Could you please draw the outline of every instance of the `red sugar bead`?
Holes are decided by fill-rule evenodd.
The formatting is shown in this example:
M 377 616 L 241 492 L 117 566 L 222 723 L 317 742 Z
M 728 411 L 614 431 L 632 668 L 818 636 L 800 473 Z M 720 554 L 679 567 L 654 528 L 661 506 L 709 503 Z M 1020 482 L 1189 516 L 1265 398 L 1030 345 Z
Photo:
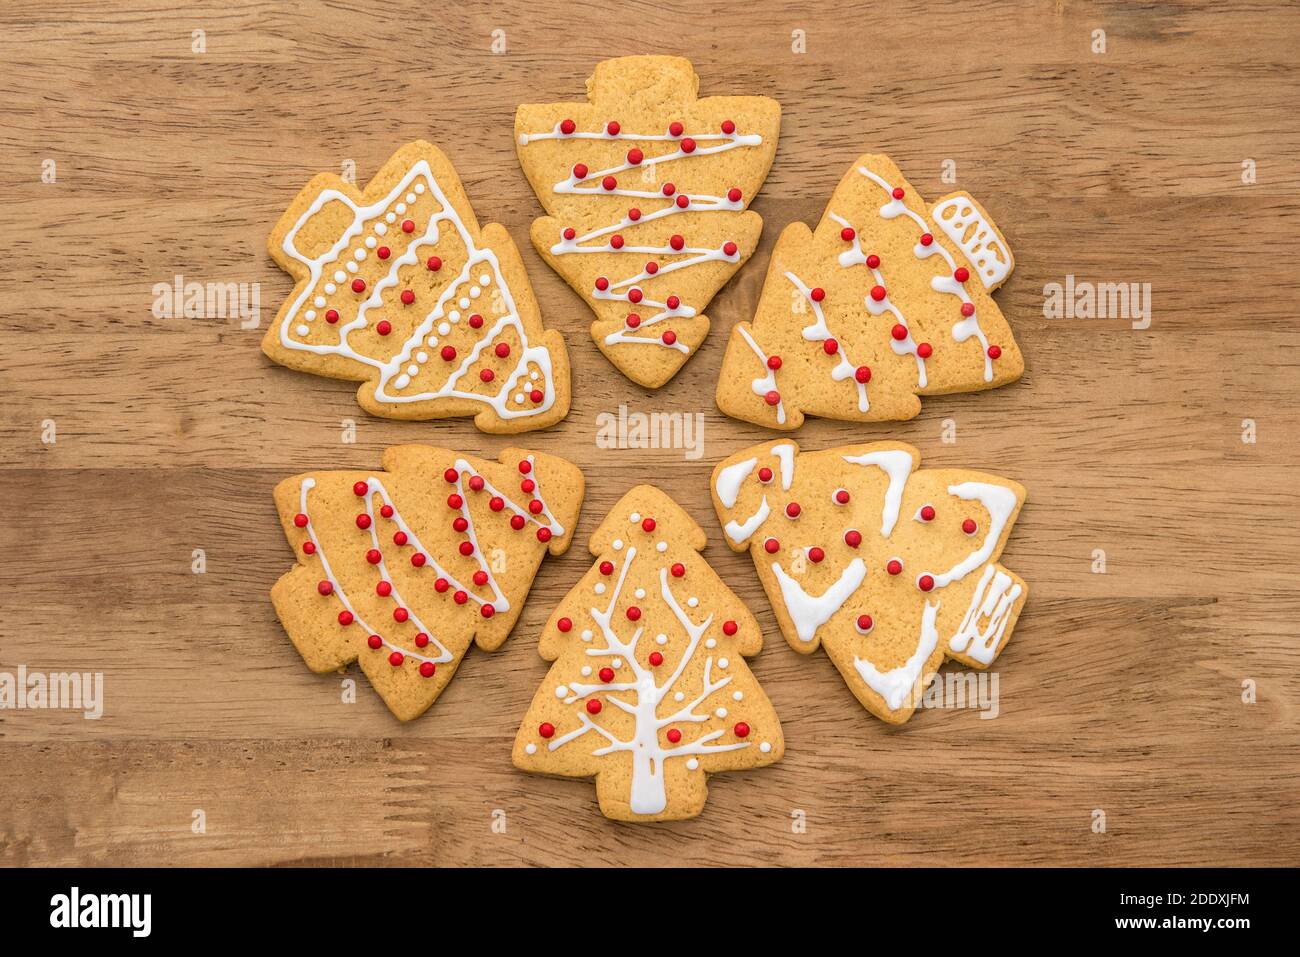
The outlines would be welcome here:
M 924 592 L 929 592 L 934 588 L 935 582 L 934 578 L 930 575 L 926 574 L 919 577 L 918 582 L 919 589 Z
M 963 532 L 969 535 L 975 533 L 977 529 L 977 523 L 972 519 L 968 518 L 963 521 L 961 528 Z
M 764 397 L 765 401 L 768 405 L 775 406 L 781 403 L 781 398 L 779 392 L 775 390 L 771 390 L 766 393 Z
M 738 245 L 734 242 L 729 241 L 724 243 L 723 250 L 724 254 L 730 257 L 738 254 Z
M 364 530 L 369 528 L 372 522 L 371 517 L 367 514 L 363 513 L 357 515 L 355 522 L 358 528 Z
M 928 343 L 922 343 L 917 346 L 917 355 L 924 360 L 930 358 L 933 352 L 933 347 Z
M 474 550 L 474 544 L 467 540 L 461 542 L 458 548 L 461 555 L 467 557 L 473 554 Z
M 845 489 L 838 489 L 834 497 L 837 503 L 842 505 L 847 504 L 850 500 L 850 493 Z
M 479 314 L 475 313 L 469 317 L 468 322 L 471 328 L 478 329 L 482 327 L 484 323 L 483 317 Z
M 480 612 L 481 616 L 486 619 L 492 617 L 495 613 L 495 609 L 493 605 L 489 603 L 486 603 L 481 606 Z
M 528 503 L 528 511 L 532 514 L 540 514 L 544 508 L 542 501 L 539 499 L 534 499 Z
M 681 563 L 676 563 L 671 566 L 670 572 L 673 577 L 679 578 L 684 576 L 686 570 L 684 565 Z
M 669 729 L 666 733 L 667 740 L 671 743 L 678 743 L 681 739 L 682 735 L 679 729 Z
M 897 575 L 901 573 L 903 569 L 902 563 L 897 559 L 890 559 L 885 568 L 890 575 Z
M 440 258 L 436 256 L 431 256 L 426 262 L 427 269 L 431 271 L 439 271 L 442 266 L 442 262 Z
M 841 231 L 841 239 L 846 242 L 849 242 L 856 238 L 856 231 L 851 227 L 844 227 Z
M 824 559 L 825 555 L 824 550 L 819 547 L 814 546 L 808 550 L 808 558 L 815 563 L 819 563 Z
M 355 495 L 359 497 L 364 497 L 369 489 L 369 483 L 365 481 L 359 481 L 354 483 L 353 490 Z
M 973 303 L 963 303 L 960 309 L 961 315 L 968 317 L 974 314 L 975 310 L 975 307 Z
M 855 380 L 860 383 L 868 383 L 871 379 L 872 374 L 870 368 L 864 365 L 865 366 L 859 366 L 855 371 Z
M 927 232 L 922 234 L 920 238 L 920 244 L 925 247 L 930 247 L 933 243 L 934 239 L 933 235 Z
M 415 302 L 415 294 L 411 289 L 401 291 L 400 298 L 403 304 L 410 305 Z
M 908 328 L 900 323 L 893 326 L 891 330 L 891 336 L 898 341 L 904 341 L 908 336 Z
M 578 163 L 573 166 L 572 171 L 574 178 L 581 180 L 587 176 L 588 172 L 588 167 L 584 164 Z
M 778 356 L 774 355 L 767 358 L 766 364 L 768 368 L 775 371 L 780 369 L 782 365 L 782 359 Z
M 387 260 L 391 254 L 391 250 L 385 246 L 381 246 L 375 251 L 380 260 Z
M 482 586 L 488 583 L 489 577 L 486 571 L 480 569 L 473 574 L 472 579 L 473 583 L 477 586 Z
M 684 127 L 682 123 L 674 120 L 669 126 L 669 134 L 674 137 L 680 137 L 684 131 Z
M 728 190 L 727 196 L 729 201 L 733 203 L 741 202 L 740 201 L 743 195 L 741 190 L 737 187 L 733 187 Z
M 391 323 L 387 320 L 381 320 L 376 325 L 376 332 L 381 336 L 386 336 L 390 334 L 392 330 Z
M 851 529 L 845 532 L 844 538 L 845 542 L 849 547 L 854 548 L 859 547 L 862 541 L 862 536 L 860 532 L 854 529 Z
M 662 194 L 665 196 L 671 196 L 675 193 L 676 189 L 675 185 L 670 182 L 665 184 L 661 189 Z
M 573 623 L 571 619 L 567 617 L 562 617 L 557 622 L 557 627 L 561 632 L 568 633 L 572 628 Z
M 671 310 L 676 310 L 680 304 L 680 298 L 675 295 L 669 295 L 665 301 L 667 308 Z
M 811 299 L 815 302 L 822 302 L 825 298 L 825 290 L 820 287 L 815 287 L 810 292 Z
M 678 208 L 686 209 L 689 206 L 690 200 L 688 196 L 684 194 L 679 194 L 676 199 L 675 202 Z
M 733 620 L 728 620 L 723 623 L 723 630 L 724 634 L 731 636 L 736 634 L 738 630 L 738 624 Z
M 498 358 L 507 358 L 510 354 L 510 347 L 508 343 L 502 342 L 497 344 L 494 350 Z
M 493 370 L 489 369 L 484 369 L 480 371 L 480 380 L 486 383 L 493 381 L 495 374 Z
M 452 526 L 455 531 L 463 533 L 468 527 L 468 521 L 464 516 L 459 516 L 453 521 Z
M 633 207 L 628 210 L 627 218 L 634 222 L 638 221 L 641 217 L 641 211 L 637 208 Z
M 749 725 L 744 722 L 737 722 L 734 727 L 733 731 L 736 737 L 743 738 L 747 737 L 749 735 L 751 730 Z
M 609 667 L 602 667 L 599 672 L 598 675 L 601 681 L 607 683 L 612 682 L 615 677 L 615 671 Z
M 516 514 L 511 516 L 510 520 L 510 524 L 513 529 L 518 530 L 523 529 L 526 523 L 526 519 L 522 515 Z
M 671 346 L 675 344 L 677 340 L 677 337 L 675 332 L 671 330 L 666 330 L 661 337 L 662 341 L 667 345 Z
M 776 553 L 780 547 L 779 541 L 774 538 L 767 538 L 764 543 L 764 549 L 770 554 Z
M 539 527 L 536 533 L 536 537 L 539 542 L 546 543 L 552 538 L 553 534 L 549 527 Z
M 965 266 L 959 267 L 954 271 L 954 279 L 962 283 L 966 282 L 969 278 L 969 271 Z
M 927 505 L 920 508 L 920 515 L 923 521 L 929 522 L 933 520 L 936 513 L 933 506 Z
M 392 506 L 388 504 L 383 504 L 380 509 L 380 514 L 385 518 L 391 518 L 394 514 L 394 510 Z
M 773 470 L 765 466 L 759 469 L 758 476 L 761 482 L 768 483 L 772 481 L 773 475 Z
M 613 191 L 617 186 L 617 179 L 611 175 L 607 175 L 602 180 L 602 187 L 607 191 Z
M 653 651 L 648 657 L 649 664 L 656 667 L 662 664 L 664 659 L 662 654 L 657 651 Z
M 450 484 L 453 484 L 459 480 L 459 473 L 457 469 L 449 466 L 444 472 L 444 480 Z
M 386 581 L 381 581 L 376 584 L 376 593 L 381 597 L 388 597 L 392 591 L 392 586 L 390 582 Z
M 586 704 L 586 709 L 588 713 L 593 715 L 601 713 L 602 708 L 602 703 L 596 699 L 591 699 Z
M 679 251 L 684 247 L 685 241 L 681 235 L 674 234 L 670 237 L 669 242 L 670 247 L 675 251 Z
M 878 302 L 882 301 L 886 298 L 887 292 L 883 286 L 879 285 L 874 285 L 870 291 L 870 295 L 873 300 Z
M 345 610 L 338 613 L 338 621 L 341 626 L 348 626 L 352 624 L 354 620 L 354 617 L 352 612 Z
M 431 661 L 425 661 L 420 664 L 419 668 L 419 672 L 422 677 L 428 678 L 434 676 L 436 669 L 436 665 Z
M 333 309 L 329 309 L 325 314 L 326 321 L 331 324 L 337 323 L 339 319 L 339 313 Z
M 653 532 L 656 527 L 656 522 L 653 518 L 647 517 L 642 521 L 641 526 L 643 530 L 648 533 Z
M 628 293 L 628 300 L 633 303 L 638 303 L 642 301 L 643 297 L 642 291 L 638 288 L 631 288 Z
M 399 607 L 394 610 L 393 617 L 397 622 L 401 623 L 407 621 L 409 617 L 409 612 L 407 609 Z
M 397 667 L 403 664 L 404 660 L 404 655 L 398 651 L 393 651 L 388 658 L 390 665 Z
M 357 278 L 352 281 L 351 286 L 352 290 L 356 293 L 364 292 L 366 288 L 366 284 L 364 280 L 360 278 Z
M 368 646 L 372 649 L 378 649 L 382 647 L 383 643 L 382 639 L 378 634 L 373 634 L 368 637 L 367 642 Z
M 626 616 L 629 620 L 634 622 L 639 620 L 641 616 L 641 610 L 636 606 L 630 606 L 626 612 Z
M 426 647 L 429 643 L 429 637 L 425 632 L 420 632 L 415 637 L 416 646 L 421 648 Z
M 612 575 L 615 567 L 611 561 L 606 560 L 601 562 L 599 566 L 599 570 L 602 575 Z
M 626 323 L 629 328 L 637 328 L 641 321 L 641 317 L 635 313 L 629 313 L 626 318 Z
M 642 162 L 644 155 L 642 151 L 636 147 L 627 152 L 627 162 L 632 165 L 638 165 Z
M 450 585 L 447 579 L 440 577 L 434 581 L 434 585 L 435 591 L 439 593 L 444 593 L 449 589 Z
M 539 725 L 538 733 L 542 738 L 547 739 L 551 738 L 555 733 L 555 729 L 554 725 L 548 722 L 544 722 Z
M 497 512 L 501 511 L 504 507 L 504 500 L 499 496 L 493 496 L 489 501 L 489 507 L 492 511 Z
M 382 559 L 382 553 L 377 549 L 372 548 L 366 552 L 366 558 L 368 563 L 374 565 L 378 565 Z
M 576 237 L 576 230 L 571 227 L 567 227 L 563 230 L 562 235 L 563 239 L 567 241 L 573 241 Z
M 415 224 L 412 220 L 408 219 L 403 221 L 401 225 L 402 231 L 409 234 L 413 232 L 415 228 Z
M 905 191 L 900 187 L 895 187 L 892 191 L 891 196 L 896 200 L 900 200 L 905 196 Z
M 540 403 L 544 398 L 544 392 L 539 389 L 534 389 L 530 391 L 529 396 L 530 400 L 534 403 Z
M 797 518 L 801 512 L 801 506 L 796 502 L 789 502 L 785 508 L 785 514 L 790 518 Z
M 521 481 L 520 486 L 522 491 L 529 494 L 533 493 L 536 487 L 536 483 L 531 479 L 527 478 Z
M 870 631 L 873 627 L 874 623 L 870 615 L 862 615 L 857 618 L 856 625 L 859 630 L 865 632 Z
M 316 550 L 315 543 L 308 541 L 303 544 L 303 552 L 308 555 L 314 554 Z
M 609 241 L 609 245 L 614 249 L 621 249 L 625 244 L 624 238 L 618 234 L 614 234 Z
M 560 124 L 560 129 L 563 134 L 568 135 L 576 131 L 576 123 L 571 119 L 565 119 Z
M 681 150 L 683 153 L 690 154 L 695 151 L 697 144 L 692 138 L 686 137 L 688 138 L 683 139 L 680 145 Z
M 998 359 L 1001 354 L 1001 350 L 999 346 L 995 345 L 990 345 L 987 351 L 988 356 L 992 359 Z
M 724 120 L 721 125 L 721 129 L 724 134 L 730 135 L 735 132 L 736 126 L 732 120 Z
M 621 131 L 621 126 L 619 122 L 611 120 L 606 124 L 606 131 L 609 136 L 618 136 Z
M 609 280 L 604 277 L 598 277 L 594 283 L 596 289 L 600 291 L 606 291 L 609 286 Z
M 423 567 L 427 561 L 427 556 L 421 552 L 417 552 L 412 555 L 410 560 L 412 565 L 415 567 Z
M 453 599 L 457 605 L 462 605 L 467 603 L 469 595 L 463 590 L 457 590 L 453 595 Z
M 481 476 L 475 475 L 469 479 L 469 487 L 475 491 L 481 491 L 485 486 L 485 481 Z
M 836 339 L 832 338 L 829 338 L 823 341 L 823 350 L 828 355 L 835 355 L 838 351 L 838 343 Z
M 441 348 L 440 352 L 441 358 L 445 361 L 453 361 L 456 357 L 457 353 L 455 348 L 450 345 L 446 345 Z
M 873 269 L 878 268 L 881 262 L 880 257 L 875 254 L 867 255 L 866 264 L 868 267 Z

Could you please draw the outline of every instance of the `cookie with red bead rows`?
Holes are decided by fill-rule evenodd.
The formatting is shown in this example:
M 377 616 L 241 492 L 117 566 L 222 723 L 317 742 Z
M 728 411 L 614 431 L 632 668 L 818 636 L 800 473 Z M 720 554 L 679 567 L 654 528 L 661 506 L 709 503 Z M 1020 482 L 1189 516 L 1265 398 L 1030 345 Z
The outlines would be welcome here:
M 485 651 L 496 650 L 510 633 L 545 554 L 559 555 L 569 548 L 585 485 L 580 469 L 561 457 L 507 448 L 497 464 L 429 445 L 402 445 L 388 448 L 382 457 L 383 471 L 357 470 L 304 473 L 280 482 L 273 493 L 285 532 L 299 563 L 276 583 L 270 595 L 282 624 L 309 667 L 319 673 L 340 670 L 355 660 L 397 718 L 408 721 L 427 710 L 451 678 L 472 641 Z
M 966 469 L 920 469 L 917 449 L 899 442 L 879 442 L 804 453 L 787 439 L 753 447 L 724 459 L 712 474 L 713 501 L 730 547 L 749 552 L 787 641 L 797 652 L 810 653 L 823 646 L 855 695 L 872 714 L 895 725 L 908 721 L 933 673 L 947 657 L 974 668 L 989 667 L 1008 641 L 1028 594 L 1025 582 L 997 562 L 1027 492 L 1010 479 Z
M 295 287 L 263 339 L 263 351 L 280 365 L 325 376 L 361 381 L 357 400 L 369 413 L 393 419 L 428 419 L 471 416 L 484 432 L 514 433 L 548 427 L 566 417 L 570 403 L 570 371 L 563 339 L 557 331 L 546 331 L 518 251 L 504 227 L 492 223 L 480 229 L 457 174 L 446 156 L 434 145 L 418 140 L 399 149 L 362 191 L 332 174 L 318 174 L 289 206 L 269 237 L 269 253 L 295 280 Z
M 523 720 L 513 750 L 514 765 L 526 771 L 569 777 L 595 777 L 599 808 L 608 818 L 632 821 L 672 820 L 695 816 L 704 809 L 709 774 L 764 766 L 780 759 L 784 748 L 782 731 L 774 709 L 743 658 L 759 653 L 763 638 L 755 618 L 699 554 L 708 542 L 703 531 L 669 496 L 651 485 L 634 487 L 614 507 L 591 538 L 590 549 L 597 561 L 554 610 L 539 640 L 538 651 L 552 665 Z
M 868 154 L 859 158 L 838 185 L 815 232 L 802 223 L 788 225 L 776 244 L 754 320 L 735 325 L 726 351 L 716 393 L 718 406 L 726 414 L 776 429 L 796 430 L 807 415 L 851 421 L 904 420 L 920 412 L 920 396 L 983 390 L 1018 380 L 1024 369 L 1023 357 L 992 294 L 1008 278 L 1014 263 L 1008 244 L 983 208 L 963 191 L 926 204 L 887 156 Z
M 590 330 L 600 351 L 625 375 L 640 385 L 656 389 L 670 380 L 704 340 L 710 324 L 703 312 L 715 294 L 755 251 L 763 220 L 747 208 L 768 174 L 776 149 L 780 123 L 780 104 L 762 96 L 717 96 L 697 99 L 699 80 L 689 60 L 667 56 L 630 56 L 601 62 L 587 82 L 588 103 L 521 104 L 514 127 L 521 166 L 548 215 L 534 222 L 531 237 L 540 254 L 589 304 L 596 316 Z

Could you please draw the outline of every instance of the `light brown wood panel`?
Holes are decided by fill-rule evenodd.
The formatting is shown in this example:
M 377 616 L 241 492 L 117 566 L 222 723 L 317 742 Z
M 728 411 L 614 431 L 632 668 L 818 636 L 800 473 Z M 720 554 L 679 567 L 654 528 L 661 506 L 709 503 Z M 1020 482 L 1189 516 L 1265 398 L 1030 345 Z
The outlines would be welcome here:
M 136 2 L 8 2 L 0 12 L 0 192 L 9 268 L 0 271 L 0 669 L 103 671 L 104 717 L 94 722 L 68 712 L 0 711 L 0 864 L 1300 864 L 1300 719 L 1295 491 L 1297 470 L 1300 124 L 1295 120 L 1300 8 L 1286 3 L 864 3 L 624 3 L 615 12 L 545 0 L 450 5 L 251 2 L 162 8 Z M 637 827 L 603 820 L 590 782 L 528 778 L 509 764 L 510 740 L 544 670 L 535 633 L 588 562 L 584 546 L 544 565 L 511 640 L 495 655 L 472 651 L 440 701 L 419 721 L 397 724 L 358 674 L 357 702 L 344 703 L 342 677 L 310 675 L 278 626 L 266 592 L 291 561 L 269 497 L 276 480 L 305 468 L 372 467 L 387 444 L 427 440 L 492 457 L 508 441 L 475 433 L 468 422 L 393 423 L 364 416 L 350 386 L 273 367 L 235 319 L 156 319 L 152 287 L 175 279 L 258 284 L 263 328 L 291 285 L 263 250 L 269 227 L 310 175 L 353 160 L 364 182 L 399 144 L 422 136 L 451 153 L 480 219 L 504 223 L 519 243 L 549 326 L 566 332 L 575 375 L 574 411 L 562 425 L 523 442 L 573 457 L 589 476 L 580 542 L 627 487 L 652 475 L 710 532 L 709 561 L 758 614 L 768 642 L 752 665 L 786 725 L 787 757 L 773 768 L 716 777 L 699 820 Z M 925 709 L 897 730 L 864 713 L 824 656 L 801 657 L 785 645 L 747 557 L 726 550 L 707 496 L 712 463 L 769 434 L 720 415 L 710 401 L 729 327 L 752 314 L 774 239 L 789 221 L 815 222 L 847 164 L 866 149 L 889 152 L 927 197 L 946 193 L 945 160 L 1009 235 L 1018 269 L 999 297 L 1027 356 L 1024 380 L 992 393 L 931 398 L 915 421 L 868 427 L 812 420 L 794 437 L 809 450 L 877 437 L 914 442 L 928 465 L 981 467 L 1019 479 L 1031 492 L 1004 558 L 1032 586 L 1031 600 L 998 667 L 1000 714 Z M 653 394 L 619 377 L 588 340 L 589 313 L 526 243 L 538 206 L 517 167 L 510 131 L 518 102 L 574 98 L 598 59 L 646 50 L 691 56 L 707 93 L 767 93 L 783 103 L 783 139 L 757 208 L 767 223 L 759 252 L 713 302 L 711 338 L 672 383 Z M 1044 286 L 1064 279 L 1151 283 L 1152 323 L 1044 319 Z M 598 448 L 599 417 L 619 408 L 703 415 L 703 452 Z M 207 573 L 191 574 L 191 549 L 206 550 Z M 206 52 L 191 52 L 192 30 L 205 30 Z M 505 29 L 506 53 L 489 50 L 496 28 Z M 1106 53 L 1091 52 L 1095 29 L 1106 30 Z

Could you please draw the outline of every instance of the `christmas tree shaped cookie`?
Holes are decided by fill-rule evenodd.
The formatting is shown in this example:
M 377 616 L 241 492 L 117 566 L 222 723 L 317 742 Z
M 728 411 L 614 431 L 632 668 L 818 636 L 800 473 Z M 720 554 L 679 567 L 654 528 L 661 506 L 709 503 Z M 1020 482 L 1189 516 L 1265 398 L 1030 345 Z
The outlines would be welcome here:
M 539 653 L 553 664 L 523 721 L 512 752 L 515 765 L 526 771 L 573 777 L 595 777 L 600 810 L 609 818 L 638 821 L 668 820 L 697 816 L 705 806 L 708 774 L 765 766 L 783 754 L 783 737 L 776 713 L 743 658 L 759 652 L 763 637 L 753 616 L 698 553 L 707 544 L 704 532 L 672 499 L 653 486 L 638 486 L 624 496 L 593 535 L 589 549 L 599 560 L 555 609 L 539 641 Z
M 699 80 L 688 60 L 667 56 L 632 56 L 600 62 L 587 84 L 588 102 L 519 106 L 515 126 L 521 166 L 548 215 L 533 224 L 532 239 L 541 256 L 589 303 L 597 318 L 590 329 L 598 347 L 622 373 L 643 386 L 657 388 L 671 379 L 705 338 L 710 322 L 703 312 L 713 295 L 754 252 L 762 226 L 761 217 L 746 209 L 766 177 L 777 147 L 781 109 L 775 101 L 761 96 L 720 96 L 697 99 Z
M 476 426 L 485 432 L 512 433 L 552 426 L 567 414 L 570 402 L 569 364 L 561 335 L 542 328 L 539 310 L 516 247 L 503 227 L 493 223 L 480 230 L 453 166 L 437 147 L 417 140 L 397 151 L 362 192 L 333 174 L 318 174 L 292 203 L 271 234 L 268 250 L 277 263 L 295 278 L 295 288 L 263 340 L 263 352 L 281 365 L 326 376 L 361 381 L 357 401 L 371 414 L 396 419 L 427 419 L 474 416 Z
M 776 244 L 754 322 L 736 324 L 727 348 L 716 393 L 718 406 L 728 415 L 777 429 L 796 430 L 807 415 L 852 421 L 903 420 L 917 415 L 921 396 L 988 389 L 1012 382 L 1023 374 L 1023 358 L 992 295 L 1012 271 L 1013 259 L 1008 245 L 985 211 L 964 191 L 927 205 L 886 156 L 864 155 L 841 180 L 815 232 L 800 222 L 786 228 Z
M 423 713 L 448 683 L 472 641 L 488 652 L 500 647 L 513 627 L 544 555 L 560 555 L 570 544 L 583 493 L 583 476 L 576 466 L 559 457 L 507 448 L 496 464 L 435 447 L 408 445 L 389 448 L 383 455 L 383 471 L 358 470 L 305 473 L 280 482 L 274 497 L 286 535 L 298 558 L 297 566 L 278 580 L 271 593 L 279 619 L 311 670 L 321 673 L 339 670 L 355 660 L 396 716 L 406 721 Z
M 778 441 L 739 452 L 720 463 L 713 473 L 713 501 L 731 548 L 749 551 L 787 641 L 797 651 L 810 654 L 822 645 L 862 705 L 887 722 L 901 724 L 910 717 L 928 680 L 946 657 L 976 669 L 989 666 L 1009 639 L 1027 595 L 1025 582 L 997 562 L 1026 494 L 1024 488 L 1011 480 L 967 469 L 918 469 L 919 453 L 909 445 L 887 441 L 802 454 L 794 442 Z

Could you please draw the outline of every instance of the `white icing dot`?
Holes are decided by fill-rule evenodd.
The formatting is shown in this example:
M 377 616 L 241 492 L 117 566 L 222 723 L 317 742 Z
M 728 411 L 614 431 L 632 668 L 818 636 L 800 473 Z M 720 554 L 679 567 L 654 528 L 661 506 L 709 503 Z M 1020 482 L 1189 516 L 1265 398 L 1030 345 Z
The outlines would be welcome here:
M 350 262 L 352 261 L 346 263 L 346 268 L 348 272 L 353 274 L 357 273 L 359 268 L 356 262 Z
M 377 240 L 373 237 L 367 237 L 365 241 L 366 248 L 373 249 L 377 246 Z
M 410 378 L 405 373 L 397 377 L 394 381 L 396 387 L 400 389 L 406 387 L 410 382 Z
M 723 657 L 718 660 L 718 666 L 724 669 L 728 667 L 729 663 L 729 658 Z
M 617 551 L 622 550 L 624 546 L 623 540 L 619 539 L 615 539 L 612 544 L 612 547 Z
M 581 670 L 581 674 L 585 677 L 590 676 L 592 672 L 592 668 L 589 666 L 584 666 Z
M 451 330 L 451 327 L 449 323 L 444 321 L 438 325 L 437 330 L 440 335 L 445 336 L 449 334 Z
M 479 284 L 482 286 L 488 286 L 491 282 L 491 278 L 490 274 L 485 272 L 480 275 L 479 280 Z
M 435 335 L 431 335 L 426 339 L 426 344 L 430 347 L 435 347 L 438 343 L 438 337 Z
M 472 286 L 469 293 L 471 298 L 476 298 L 480 296 L 482 289 L 476 285 Z
M 400 215 L 405 213 L 407 208 L 405 203 L 400 202 L 395 205 L 394 209 L 395 213 Z
M 666 552 L 668 547 L 667 542 L 662 541 L 656 544 L 656 550 L 661 553 Z
M 423 194 L 425 191 L 425 186 L 423 182 L 417 182 L 414 187 L 414 191 L 418 194 Z
M 514 397 L 515 404 L 523 404 L 525 401 L 525 397 L 523 393 L 516 393 Z
M 637 599 L 642 599 L 645 597 L 646 593 L 644 588 L 637 588 L 634 593 Z
M 720 707 L 716 709 L 715 714 L 718 718 L 725 718 L 728 713 L 727 709 L 724 707 Z
M 743 692 L 739 691 L 734 692 L 732 696 L 734 700 L 738 702 L 743 700 Z
M 530 371 L 529 376 L 530 379 L 536 381 L 539 377 L 538 370 L 534 369 Z
M 535 754 L 537 749 L 535 744 L 530 743 L 526 745 L 525 750 L 527 754 L 531 755 Z
M 614 668 L 618 668 L 622 666 L 623 662 L 621 658 L 616 657 L 612 660 L 612 664 Z
M 412 363 L 407 368 L 407 374 L 411 376 L 416 376 L 419 372 L 419 365 Z
M 633 512 L 629 517 L 629 521 L 632 523 L 636 523 L 640 521 L 641 517 L 639 513 Z
M 313 305 L 319 308 L 323 308 L 326 304 L 326 300 L 322 297 L 314 297 Z
M 597 595 L 602 595 L 606 592 L 606 587 L 603 582 L 599 582 L 595 584 L 594 590 Z
M 381 236 L 386 234 L 387 230 L 387 226 L 382 223 L 375 223 L 374 230 L 376 234 Z
M 772 747 L 770 743 L 765 741 L 760 744 L 760 751 L 764 753 L 768 753 L 771 751 Z
M 390 224 L 395 222 L 396 216 L 393 212 L 390 212 L 385 215 L 385 221 Z
M 424 363 L 428 361 L 428 353 L 424 351 L 419 351 L 416 355 L 416 359 L 420 364 Z
M 337 290 L 337 286 L 333 282 L 329 283 L 325 283 L 324 290 L 327 294 L 334 294 Z
M 555 694 L 557 698 L 563 698 L 567 696 L 569 692 L 568 686 L 560 685 L 555 690 Z
M 674 694 L 674 698 L 676 701 L 680 701 L 684 700 L 685 696 L 684 692 L 679 691 Z
M 314 310 L 309 309 L 305 313 L 305 319 L 309 321 L 314 320 L 317 314 Z
M 362 248 L 358 248 L 353 252 L 354 259 L 358 261 L 364 261 L 367 255 L 366 250 Z
M 305 336 L 311 331 L 308 326 L 304 324 L 299 324 L 296 328 L 297 334 Z
M 668 640 L 666 634 L 661 633 L 656 636 L 655 640 L 657 644 L 661 645 L 665 645 Z
M 470 305 L 470 299 L 466 297 L 459 297 L 457 305 L 462 309 L 467 309 Z
M 699 605 L 699 601 L 698 597 L 692 596 L 687 600 L 688 607 L 694 608 Z
M 333 276 L 335 282 L 344 282 L 346 279 L 346 273 L 341 270 L 336 270 Z
M 705 646 L 707 649 L 711 649 L 715 648 L 717 643 L 716 639 L 710 638 L 705 640 Z
M 406 203 L 410 204 L 414 203 L 416 199 L 416 195 L 412 192 L 408 192 L 406 195 L 405 200 Z
M 590 642 L 593 637 L 593 632 L 588 629 L 582 632 L 580 637 L 582 641 L 586 642 Z
M 690 770 L 697 770 L 699 767 L 699 762 L 696 758 L 692 757 L 686 763 L 687 768 Z
M 462 315 L 456 310 L 452 310 L 448 315 L 448 317 L 452 323 L 458 323 Z

